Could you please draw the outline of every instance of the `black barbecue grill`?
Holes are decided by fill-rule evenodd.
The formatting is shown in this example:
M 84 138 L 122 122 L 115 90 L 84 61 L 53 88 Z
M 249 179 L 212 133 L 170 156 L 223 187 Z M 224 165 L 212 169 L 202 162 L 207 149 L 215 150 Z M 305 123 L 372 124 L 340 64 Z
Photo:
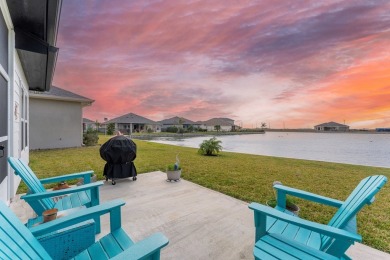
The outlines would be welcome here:
M 101 158 L 107 162 L 105 165 L 103 174 L 106 178 L 106 182 L 110 178 L 112 181 L 112 185 L 116 185 L 115 179 L 126 178 L 132 177 L 135 182 L 137 174 L 135 166 L 133 162 L 136 157 L 136 144 L 130 139 L 122 135 L 113 137 L 101 146 L 100 150 L 100 154 Z

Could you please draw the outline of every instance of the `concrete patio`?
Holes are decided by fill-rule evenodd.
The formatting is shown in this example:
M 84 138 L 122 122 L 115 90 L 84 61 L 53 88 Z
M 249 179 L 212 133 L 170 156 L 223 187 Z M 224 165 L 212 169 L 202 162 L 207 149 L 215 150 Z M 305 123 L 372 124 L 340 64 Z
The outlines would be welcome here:
M 166 174 L 162 172 L 152 172 L 144 174 L 140 174 L 135 182 L 129 179 L 118 180 L 114 187 L 109 180 L 100 189 L 101 202 L 123 197 L 127 204 L 122 208 L 122 226 L 135 241 L 139 240 L 155 232 L 162 232 L 169 238 L 170 242 L 168 246 L 162 250 L 162 259 L 253 259 L 252 250 L 254 242 L 254 233 L 253 212 L 248 209 L 248 204 L 244 202 L 184 180 L 177 182 L 166 182 Z M 358 243 L 349 249 L 347 254 L 354 259 L 390 259 L 390 255 Z M 33 215 L 32 209 L 17 197 L 10 206 L 24 222 Z M 102 218 L 102 234 L 106 234 L 109 229 L 109 216 Z

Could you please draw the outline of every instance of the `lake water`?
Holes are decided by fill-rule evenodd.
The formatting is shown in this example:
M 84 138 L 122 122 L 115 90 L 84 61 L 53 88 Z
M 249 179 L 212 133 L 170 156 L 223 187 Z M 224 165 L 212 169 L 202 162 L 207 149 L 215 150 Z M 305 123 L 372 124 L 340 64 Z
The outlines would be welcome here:
M 237 135 L 217 136 L 217 138 L 222 141 L 223 151 L 237 152 L 242 153 L 292 158 L 313 160 L 371 166 L 385 167 L 390 168 L 390 134 L 327 133 L 277 132 L 267 132 L 263 134 Z M 204 140 L 211 138 L 211 136 L 202 136 L 204 137 L 182 138 L 159 138 L 151 141 L 154 142 L 189 147 L 198 148 L 200 143 Z

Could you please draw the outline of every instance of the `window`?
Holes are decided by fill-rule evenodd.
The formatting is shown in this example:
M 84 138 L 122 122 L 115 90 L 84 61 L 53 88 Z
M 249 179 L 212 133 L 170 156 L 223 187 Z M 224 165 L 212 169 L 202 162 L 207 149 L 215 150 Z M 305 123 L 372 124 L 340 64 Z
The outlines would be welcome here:
M 28 130 L 29 132 L 28 125 L 28 110 L 27 112 L 28 102 L 27 91 L 23 88 L 22 84 L 20 82 L 21 87 L 20 104 L 20 126 L 21 138 L 20 140 L 21 150 L 24 150 L 28 145 Z

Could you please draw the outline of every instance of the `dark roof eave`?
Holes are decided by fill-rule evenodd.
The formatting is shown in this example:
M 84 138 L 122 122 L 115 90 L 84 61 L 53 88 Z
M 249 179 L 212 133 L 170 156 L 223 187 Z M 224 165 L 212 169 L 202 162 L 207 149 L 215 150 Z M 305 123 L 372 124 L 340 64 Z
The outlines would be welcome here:
M 16 35 L 16 43 L 15 43 L 20 59 L 30 90 L 49 91 L 52 84 L 58 52 L 58 48 L 52 46 L 29 33 L 19 29 L 15 29 Z
M 24 1 L 19 1 L 7 0 L 7 3 L 15 30 L 15 46 L 18 52 L 26 77 L 30 90 L 46 91 L 50 90 L 54 74 L 58 52 L 58 48 L 54 46 L 56 43 L 62 3 L 62 0 L 46 0 Z

